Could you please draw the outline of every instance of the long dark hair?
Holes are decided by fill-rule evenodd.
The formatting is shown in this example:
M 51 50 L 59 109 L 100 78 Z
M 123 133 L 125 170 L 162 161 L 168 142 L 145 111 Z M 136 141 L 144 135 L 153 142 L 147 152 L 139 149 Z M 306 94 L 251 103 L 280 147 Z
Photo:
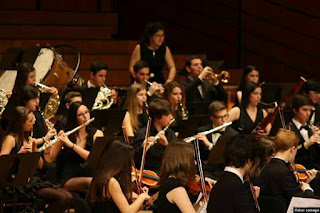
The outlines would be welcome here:
M 165 151 L 163 156 L 160 177 L 160 185 L 170 176 L 174 176 L 175 178 L 180 180 L 183 185 L 187 186 L 190 180 L 194 179 L 195 175 L 195 162 L 194 149 L 192 145 L 181 141 L 177 139 L 170 143 L 167 147 Z
M 30 63 L 22 63 L 18 68 L 17 72 L 17 76 L 15 80 L 15 84 L 13 89 L 13 93 L 17 93 L 25 86 L 28 79 L 28 74 L 36 70 L 35 69 Z
M 105 195 L 109 194 L 108 193 L 109 183 L 112 177 L 116 179 L 119 183 L 123 193 L 129 202 L 131 202 L 132 194 L 131 177 L 131 173 L 133 154 L 133 150 L 132 146 L 128 145 L 123 142 L 117 141 L 113 141 L 109 146 L 103 153 L 100 159 L 95 173 L 92 180 L 90 188 L 90 202 L 93 203 L 101 202 L 105 199 L 103 191 L 105 187 Z
M 84 103 L 80 102 L 75 102 L 71 104 L 69 109 L 68 112 L 67 116 L 66 131 L 69 131 L 79 126 L 77 118 L 77 111 L 79 107 L 83 105 L 86 106 Z M 75 132 L 69 136 L 70 141 L 75 142 L 76 142 L 76 137 L 78 134 L 78 132 Z M 90 133 L 90 124 L 86 126 L 86 132 L 89 133 Z
M 37 98 L 40 92 L 38 88 L 36 86 L 32 85 L 26 85 L 21 89 L 21 93 L 19 95 L 19 99 L 18 104 L 22 106 L 25 106 L 29 100 L 31 100 Z
M 250 95 L 256 88 L 261 88 L 261 85 L 257 83 L 253 82 L 248 82 L 245 87 L 243 93 L 241 103 L 241 107 L 245 108 L 249 105 Z
M 255 70 L 256 71 L 257 71 L 255 66 L 251 65 L 247 65 L 243 70 L 243 71 L 240 83 L 238 89 L 238 91 L 243 91 L 247 82 L 246 79 L 247 75 L 251 72 Z
M 173 89 L 177 87 L 181 89 L 182 93 L 182 98 L 181 102 L 183 107 L 185 108 L 185 90 L 183 86 L 177 82 L 176 81 L 172 81 L 170 82 L 164 86 L 164 88 L 163 99 L 168 101 L 173 108 L 172 102 L 171 104 L 170 101 L 170 96 L 173 92 Z M 181 111 L 182 110 L 178 110 L 179 115 L 182 116 Z M 175 110 L 172 108 L 172 112 L 173 114 Z M 179 109 L 179 106 L 178 107 Z
M 23 130 L 23 126 L 26 121 L 27 121 L 28 117 L 29 114 L 33 112 L 31 110 L 27 108 L 22 106 L 19 106 L 14 109 L 14 113 L 12 113 L 12 116 L 9 121 L 9 125 L 5 133 L 4 139 L 6 135 L 11 135 L 15 138 L 16 142 L 16 146 L 18 150 L 20 149 L 23 144 L 24 139 L 25 140 L 28 140 L 29 135 L 30 137 L 30 132 L 26 132 Z

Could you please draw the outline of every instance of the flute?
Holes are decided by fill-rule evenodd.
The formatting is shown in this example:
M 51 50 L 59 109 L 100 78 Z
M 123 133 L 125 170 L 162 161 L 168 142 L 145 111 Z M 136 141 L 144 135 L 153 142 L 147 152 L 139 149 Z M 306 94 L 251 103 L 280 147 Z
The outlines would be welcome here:
M 95 118 L 91 118 L 91 119 L 86 121 L 86 122 L 75 128 L 65 133 L 68 136 L 73 133 L 77 131 L 83 127 L 88 125 L 89 124 L 93 121 L 95 120 Z M 37 150 L 37 152 L 41 152 L 45 150 L 47 148 L 52 146 L 57 142 L 61 140 L 58 137 L 54 139 L 50 142 L 51 143 L 45 144 Z
M 213 129 L 202 132 L 200 133 L 204 133 L 206 135 L 214 132 L 219 130 L 232 124 L 232 122 L 227 122 L 229 123 L 226 123 L 217 127 L 213 128 Z M 192 141 L 197 139 L 196 136 L 197 135 L 190 137 L 191 138 L 185 141 L 187 143 L 193 142 Z

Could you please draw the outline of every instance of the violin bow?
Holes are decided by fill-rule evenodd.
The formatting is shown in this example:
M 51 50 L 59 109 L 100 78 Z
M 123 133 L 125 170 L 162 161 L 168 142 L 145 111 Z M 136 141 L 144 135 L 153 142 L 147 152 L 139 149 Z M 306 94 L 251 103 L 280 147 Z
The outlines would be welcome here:
M 141 183 L 141 180 L 144 168 L 145 163 L 146 151 L 147 153 L 148 139 L 150 134 L 151 122 L 152 120 L 149 116 L 146 130 L 145 138 L 145 142 L 143 147 L 143 151 L 140 170 L 139 182 Z
M 138 189 L 138 193 L 141 194 L 142 190 L 141 182 L 138 182 L 138 180 L 137 169 L 136 169 L 134 160 L 132 158 L 132 166 L 134 170 L 136 181 L 135 180 L 136 184 L 136 185 Z M 124 126 L 122 126 L 122 129 L 125 142 L 130 145 L 129 140 L 129 138 L 126 131 L 126 127 Z

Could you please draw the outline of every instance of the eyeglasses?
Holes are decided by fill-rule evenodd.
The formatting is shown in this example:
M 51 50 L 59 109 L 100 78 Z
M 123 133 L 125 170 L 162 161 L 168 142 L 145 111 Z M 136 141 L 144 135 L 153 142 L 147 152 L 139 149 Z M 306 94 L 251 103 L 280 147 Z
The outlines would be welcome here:
M 85 116 L 85 115 L 89 113 L 90 115 L 90 111 L 88 110 L 83 113 L 77 115 L 77 117 Z
M 220 119 L 227 119 L 229 116 L 229 114 L 226 114 L 222 116 L 213 116 L 213 118 Z

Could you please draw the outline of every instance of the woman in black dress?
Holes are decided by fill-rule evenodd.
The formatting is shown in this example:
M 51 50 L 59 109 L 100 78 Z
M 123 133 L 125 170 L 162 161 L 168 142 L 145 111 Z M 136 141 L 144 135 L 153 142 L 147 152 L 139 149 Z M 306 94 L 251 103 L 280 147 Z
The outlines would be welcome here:
M 12 119 L 10 120 L 8 128 L 1 145 L 1 151 L 0 155 L 16 154 L 22 153 L 26 153 L 31 151 L 32 147 L 31 143 L 37 142 L 35 138 L 31 138 L 31 131 L 35 122 L 35 117 L 33 113 L 30 109 L 23 107 L 19 106 L 15 108 Z M 30 182 L 22 190 L 29 195 L 34 196 L 38 196 L 50 204 L 49 205 L 44 212 L 64 212 L 71 204 L 73 197 L 71 193 L 60 188 L 60 186 L 52 183 L 48 181 L 41 178 L 39 172 L 36 172 L 36 175 L 33 176 Z M 42 169 L 43 161 L 41 157 L 38 163 L 38 169 Z
M 227 122 L 233 121 L 232 127 L 239 132 L 245 134 L 250 134 L 259 123 L 267 116 L 267 112 L 259 106 L 259 101 L 260 103 L 262 93 L 261 86 L 258 84 L 253 82 L 249 82 L 246 86 L 244 91 L 240 107 L 236 107 L 232 108 L 229 112 L 229 117 Z M 271 127 L 270 123 L 263 132 L 259 132 L 262 134 L 269 134 Z
M 103 132 L 95 128 L 91 128 L 89 124 L 88 126 L 83 127 L 74 133 L 68 136 L 62 131 L 59 132 L 60 141 L 54 144 L 54 145 L 50 151 L 50 155 L 48 158 L 52 161 L 56 159 L 56 166 L 57 176 L 63 188 L 69 191 L 77 191 L 81 192 L 86 190 L 89 188 L 92 178 L 92 171 L 81 166 L 86 160 L 95 141 L 97 137 L 103 137 Z M 84 123 L 90 119 L 90 112 L 84 104 L 80 102 L 75 102 L 70 105 L 68 113 L 67 123 L 66 126 L 66 131 L 69 131 L 80 125 Z
M 182 120 L 187 119 L 187 111 L 185 105 L 185 94 L 184 87 L 177 82 L 176 81 L 172 81 L 165 85 L 165 89 L 163 95 L 163 99 L 167 100 L 171 106 L 171 110 L 175 113 L 173 115 L 176 120 L 175 121 L 170 127 L 176 134 L 181 130 L 182 126 Z
M 176 70 L 173 58 L 170 50 L 168 46 L 164 45 L 164 28 L 161 23 L 155 22 L 157 23 L 150 23 L 146 26 L 144 34 L 140 44 L 137 44 L 132 54 L 129 67 L 130 73 L 133 77 L 134 73 L 133 67 L 136 62 L 140 60 L 143 60 L 149 63 L 150 67 L 150 76 L 155 76 L 149 79 L 151 82 L 155 81 L 159 83 L 167 83 L 174 80 L 176 74 Z M 168 78 L 169 79 L 165 80 L 162 71 L 165 63 L 166 63 L 169 71 Z
M 193 145 L 182 142 L 176 140 L 170 143 L 167 147 L 164 154 L 162 162 L 160 177 L 160 187 L 157 206 L 157 212 L 161 213 L 163 212 L 167 213 L 184 212 L 197 212 L 203 203 L 202 201 L 193 206 L 187 193 L 188 189 L 189 182 L 195 178 L 195 163 L 194 150 Z
M 125 104 L 125 109 L 126 107 L 127 111 L 123 120 L 123 124 L 122 124 L 125 128 L 128 136 L 133 137 L 136 131 L 141 128 L 145 126 L 146 126 L 148 119 L 148 115 L 145 108 L 145 105 L 144 105 L 147 101 L 147 94 L 145 86 L 139 83 L 135 83 L 137 84 L 132 84 L 129 88 L 128 93 Z
M 139 211 L 142 207 L 144 201 L 150 198 L 147 188 L 143 188 L 144 192 L 137 196 L 132 190 L 131 176 L 133 155 L 133 148 L 131 146 L 119 141 L 113 141 L 109 146 L 100 159 L 90 188 L 90 203 L 91 203 L 93 212 L 97 213 L 102 212 L 114 213 L 115 212 L 130 212 L 134 213 Z M 132 202 L 132 197 L 136 198 L 134 202 Z

